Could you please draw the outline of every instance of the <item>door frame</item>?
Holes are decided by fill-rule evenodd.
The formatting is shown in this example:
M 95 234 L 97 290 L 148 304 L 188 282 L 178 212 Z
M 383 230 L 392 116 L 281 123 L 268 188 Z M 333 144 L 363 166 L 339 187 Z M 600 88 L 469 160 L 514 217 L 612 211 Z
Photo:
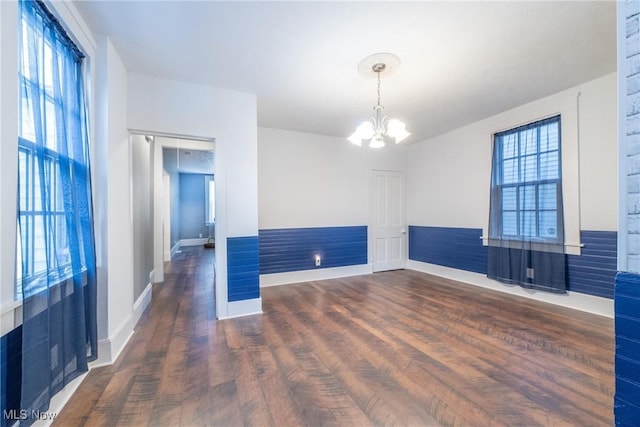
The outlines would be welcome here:
M 162 233 L 163 251 L 163 258 L 165 262 L 171 261 L 172 257 L 171 234 L 171 200 L 170 196 L 171 190 L 171 177 L 163 169 L 163 213 L 164 211 Z

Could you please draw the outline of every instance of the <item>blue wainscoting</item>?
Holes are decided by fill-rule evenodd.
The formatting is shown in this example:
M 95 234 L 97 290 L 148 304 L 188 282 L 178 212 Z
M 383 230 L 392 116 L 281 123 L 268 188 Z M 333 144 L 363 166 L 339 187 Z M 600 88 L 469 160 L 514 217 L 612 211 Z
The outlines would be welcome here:
M 481 242 L 482 229 L 437 227 L 409 226 L 409 259 L 483 274 L 487 274 L 487 249 Z M 617 267 L 617 233 L 612 231 L 581 231 L 582 255 L 566 255 L 566 272 L 567 290 L 607 298 L 613 298 L 614 281 Z
M 227 239 L 227 262 L 228 300 L 231 302 L 259 298 L 260 294 L 259 283 L 259 245 L 257 236 L 249 237 L 236 237 Z
M 367 226 L 345 226 L 343 227 L 326 227 L 279 229 L 267 229 L 259 231 L 260 243 L 260 274 L 277 273 L 345 266 L 367 264 Z M 321 255 L 321 267 L 315 267 L 315 254 Z
M 581 231 L 581 241 L 584 245 L 581 256 L 567 255 L 566 273 L 567 277 L 567 290 L 607 298 L 613 298 L 615 277 L 617 270 L 617 231 Z
M 615 343 L 616 347 L 615 362 L 615 389 L 614 408 L 615 422 L 617 426 L 637 426 L 640 412 L 640 275 L 629 273 L 618 273 L 615 279 Z
M 409 226 L 409 259 L 469 271 L 486 274 L 487 270 L 487 250 L 482 241 L 482 229 L 439 227 Z
M 12 410 L 19 411 L 20 406 L 21 394 L 22 358 L 22 327 L 20 326 L 0 338 L 0 368 L 1 372 L 0 377 L 2 383 L 0 385 L 0 412 L 1 416 L 0 426 L 5 427 L 13 424 L 15 420 L 8 419 L 3 415 Z

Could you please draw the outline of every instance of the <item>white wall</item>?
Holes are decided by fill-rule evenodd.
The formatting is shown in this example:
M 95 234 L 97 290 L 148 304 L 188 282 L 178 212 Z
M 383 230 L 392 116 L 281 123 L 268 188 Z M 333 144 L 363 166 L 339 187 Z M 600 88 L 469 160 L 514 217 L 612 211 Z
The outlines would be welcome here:
M 114 361 L 128 339 L 134 327 L 133 310 L 134 271 L 133 266 L 133 234 L 131 196 L 131 156 L 129 142 L 129 134 L 126 126 L 127 104 L 126 69 L 110 40 L 105 37 L 99 37 L 95 76 L 96 86 L 99 90 L 95 109 L 96 123 L 95 143 L 97 151 L 93 165 L 98 179 L 95 197 L 97 252 L 99 266 L 98 307 L 98 332 L 100 341 L 99 356 L 100 363 L 108 363 Z
M 132 204 L 133 238 L 134 302 L 138 299 L 149 284 L 149 278 L 153 268 L 153 233 L 152 224 L 153 212 L 152 205 L 151 166 L 152 148 L 143 135 L 133 135 L 131 139 L 132 185 L 132 192 L 131 196 Z
M 581 229 L 588 230 L 617 231 L 617 208 L 618 204 L 617 185 L 618 179 L 617 110 L 617 73 L 612 73 L 600 79 L 595 80 L 580 88 L 582 93 L 580 99 L 580 157 Z
M 406 182 L 407 204 L 407 220 L 410 225 L 480 228 L 486 227 L 488 220 L 491 155 L 491 131 L 495 130 L 491 124 L 481 122 L 423 142 L 411 145 L 407 149 L 407 174 Z
M 255 95 L 219 89 L 132 73 L 128 77 L 128 128 L 141 133 L 176 135 L 187 137 L 216 138 L 216 152 L 215 161 L 217 202 L 216 207 L 216 295 L 217 315 L 222 318 L 242 314 L 247 304 L 239 311 L 234 310 L 235 305 L 228 303 L 226 241 L 227 237 L 258 236 L 257 145 L 257 116 Z M 154 222 L 154 235 L 160 236 L 162 232 L 162 209 L 155 206 L 154 211 L 160 215 Z
M 261 127 L 258 130 L 259 229 L 364 225 L 369 224 L 369 174 L 372 169 L 404 171 L 404 146 L 389 146 L 376 150 L 351 144 L 347 139 Z
M 560 113 L 562 117 L 562 159 L 566 241 L 570 244 L 580 243 L 579 230 L 598 230 L 615 231 L 617 226 L 617 207 L 616 74 L 613 73 L 579 86 L 519 107 L 420 143 L 407 147 L 407 213 L 409 225 L 482 228 L 486 237 L 488 224 L 492 136 L 493 133 Z M 579 121 L 577 112 L 578 100 L 580 110 Z
M 15 327 L 14 303 L 15 263 L 16 209 L 17 174 L 17 158 L 18 116 L 17 112 L 18 98 L 18 74 L 17 3 L 12 1 L 1 1 L 0 6 L 0 50 L 2 54 L 0 58 L 0 212 L 0 228 L 2 237 L 0 241 L 0 335 L 4 335 Z

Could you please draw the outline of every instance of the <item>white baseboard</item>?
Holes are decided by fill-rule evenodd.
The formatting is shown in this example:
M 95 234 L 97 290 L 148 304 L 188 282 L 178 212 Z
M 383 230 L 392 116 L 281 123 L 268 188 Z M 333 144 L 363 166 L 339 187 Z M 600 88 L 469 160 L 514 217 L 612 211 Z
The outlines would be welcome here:
M 133 315 L 129 315 L 127 318 L 111 337 L 107 339 L 99 340 L 98 345 L 98 359 L 91 363 L 92 368 L 109 365 L 113 364 L 124 348 L 126 344 L 134 333 L 132 325 Z
M 276 273 L 260 275 L 260 287 L 265 287 L 304 282 L 319 280 L 325 280 L 352 276 L 368 274 L 372 274 L 372 266 L 369 264 L 364 264 L 360 265 L 328 268 L 321 268 L 310 270 L 306 270 L 282 273 Z
M 152 300 L 152 284 L 148 282 L 148 284 L 140 296 L 134 304 L 133 309 L 132 320 L 134 329 L 142 315 L 146 309 L 150 304 Z
M 170 261 L 180 249 L 181 245 L 180 241 L 177 241 L 173 247 L 171 248 L 170 253 L 169 261 Z
M 98 358 L 94 361 L 90 363 L 90 367 L 92 368 L 105 366 L 113 364 L 113 361 L 111 357 L 111 339 L 102 339 L 98 341 Z
M 134 332 L 133 314 L 131 314 L 120 327 L 112 336 L 110 340 L 111 342 L 111 363 L 114 363 L 122 351 Z
M 148 283 L 146 287 L 140 296 L 134 304 L 132 312 L 116 331 L 107 339 L 99 340 L 98 345 L 98 359 L 90 364 L 92 368 L 113 364 L 133 334 L 136 326 L 140 318 L 146 309 L 150 304 L 152 300 L 152 284 Z
M 196 246 L 203 245 L 208 242 L 208 238 L 195 238 L 191 239 L 181 239 L 179 242 L 180 246 Z
M 490 279 L 486 275 L 412 260 L 408 260 L 406 264 L 406 268 L 481 287 L 492 289 L 501 292 L 524 297 L 590 313 L 610 318 L 614 318 L 614 301 L 610 299 L 574 292 L 567 292 L 567 294 L 556 294 L 528 289 L 515 285 L 510 285 Z
M 252 315 L 258 314 L 262 314 L 262 300 L 263 299 L 259 298 L 252 299 L 239 301 L 228 302 L 228 315 L 225 317 L 220 317 L 220 319 L 227 319 Z

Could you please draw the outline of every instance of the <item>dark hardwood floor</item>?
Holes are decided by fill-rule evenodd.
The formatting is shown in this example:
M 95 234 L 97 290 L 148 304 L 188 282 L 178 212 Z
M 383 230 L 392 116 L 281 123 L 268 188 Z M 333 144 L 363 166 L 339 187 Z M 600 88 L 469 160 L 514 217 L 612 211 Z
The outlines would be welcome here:
M 56 420 L 58 426 L 239 426 L 329 426 L 401 425 L 422 426 L 613 426 L 613 320 L 499 293 L 411 271 L 397 271 L 354 277 L 262 289 L 264 315 L 216 321 L 213 288 L 213 251 L 188 247 L 166 267 L 165 283 L 154 285 L 152 306 L 146 311 L 127 346 L 114 365 L 92 370 Z

